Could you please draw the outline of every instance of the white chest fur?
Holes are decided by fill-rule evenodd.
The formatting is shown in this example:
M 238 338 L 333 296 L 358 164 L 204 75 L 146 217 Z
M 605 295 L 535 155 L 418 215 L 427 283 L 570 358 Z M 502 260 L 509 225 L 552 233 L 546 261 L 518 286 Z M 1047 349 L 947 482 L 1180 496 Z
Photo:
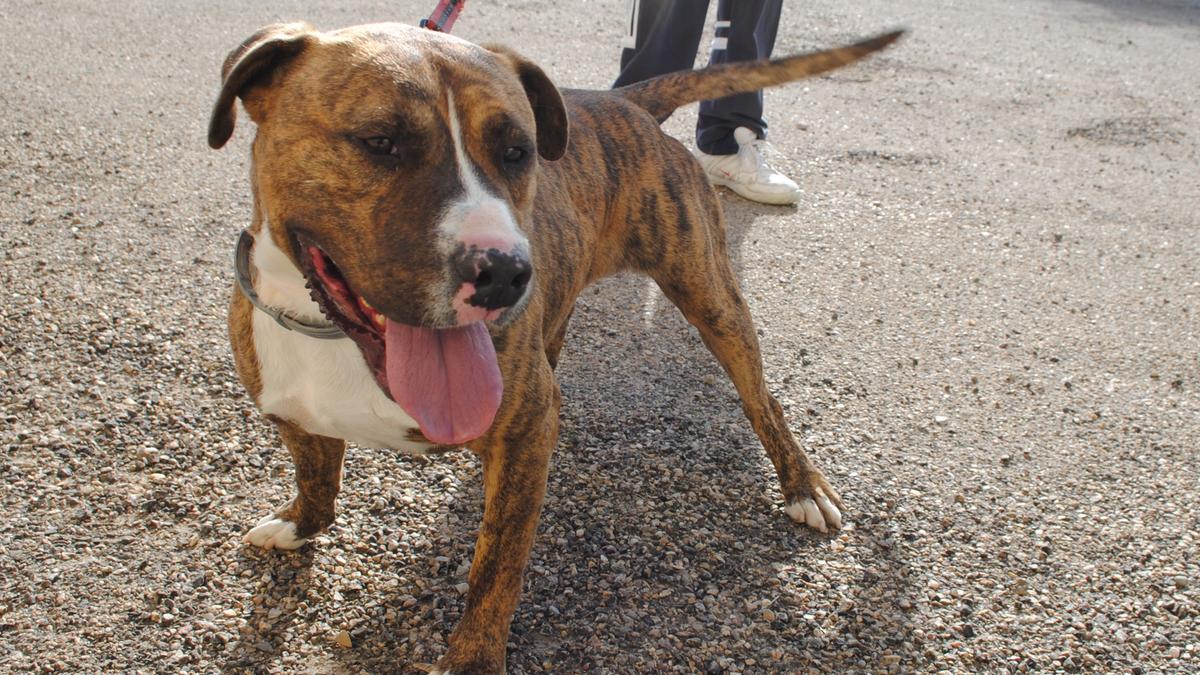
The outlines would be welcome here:
M 429 444 L 410 441 L 408 433 L 419 426 L 409 415 L 382 392 L 354 343 L 350 339 L 324 340 L 307 336 L 284 328 L 262 311 L 254 311 L 252 322 L 254 346 L 258 357 L 262 387 L 257 404 L 263 412 L 294 422 L 310 433 L 344 439 L 364 446 L 421 452 L 429 448 Z M 270 239 L 264 229 L 256 236 L 251 258 L 257 273 L 255 289 L 265 304 L 286 309 L 294 315 L 312 320 L 320 319 L 322 315 L 305 286 L 303 276 Z

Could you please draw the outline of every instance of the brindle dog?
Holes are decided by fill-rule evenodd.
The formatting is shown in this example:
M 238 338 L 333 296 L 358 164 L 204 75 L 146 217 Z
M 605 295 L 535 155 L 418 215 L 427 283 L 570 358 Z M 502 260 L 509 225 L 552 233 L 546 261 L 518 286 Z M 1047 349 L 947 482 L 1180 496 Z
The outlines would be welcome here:
M 691 154 L 658 124 L 685 103 L 763 88 L 846 65 L 895 41 L 895 32 L 847 47 L 767 62 L 741 63 L 670 75 L 614 91 L 560 91 L 537 66 L 506 48 L 477 46 L 454 37 L 395 24 L 359 26 L 327 34 L 297 22 L 263 28 L 228 55 L 209 130 L 209 145 L 219 149 L 232 137 L 238 97 L 257 126 L 252 152 L 253 213 L 240 284 L 233 292 L 229 327 L 238 373 L 261 410 L 276 424 L 295 464 L 299 496 L 251 530 L 246 539 L 263 547 L 295 548 L 332 523 L 346 441 L 414 451 L 465 444 L 483 460 L 485 502 L 463 615 L 438 671 L 503 672 L 507 637 L 545 491 L 549 459 L 556 443 L 560 394 L 553 372 L 576 298 L 589 284 L 627 269 L 649 275 L 694 327 L 729 375 L 779 477 L 788 516 L 822 532 L 841 526 L 841 499 L 793 438 L 778 403 L 765 386 L 755 329 L 727 257 L 724 221 L 718 198 Z M 323 339 L 308 333 L 340 333 L 342 339 Z

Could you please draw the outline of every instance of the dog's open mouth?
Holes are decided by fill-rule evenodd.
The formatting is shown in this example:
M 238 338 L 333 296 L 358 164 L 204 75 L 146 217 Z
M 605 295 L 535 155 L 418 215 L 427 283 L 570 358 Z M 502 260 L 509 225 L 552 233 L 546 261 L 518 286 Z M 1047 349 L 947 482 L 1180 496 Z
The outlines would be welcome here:
M 483 321 L 457 327 L 438 329 L 410 325 L 390 320 L 355 291 L 331 258 L 316 245 L 302 244 L 300 248 L 303 270 L 312 296 L 326 316 L 339 325 L 356 344 L 380 388 L 419 424 L 422 435 L 435 444 L 456 445 L 478 438 L 492 426 L 504 387 L 491 337 Z

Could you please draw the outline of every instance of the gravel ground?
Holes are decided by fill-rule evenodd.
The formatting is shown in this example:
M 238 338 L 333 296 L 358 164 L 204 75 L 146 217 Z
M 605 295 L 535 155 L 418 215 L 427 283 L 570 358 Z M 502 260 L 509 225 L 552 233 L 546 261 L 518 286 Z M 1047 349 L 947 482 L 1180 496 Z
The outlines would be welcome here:
M 902 45 L 865 65 L 770 93 L 767 104 L 780 161 L 806 188 L 797 208 L 760 207 L 725 194 L 735 261 L 762 331 L 767 374 L 797 433 L 845 497 L 852 526 L 830 538 L 794 527 L 782 512 L 775 477 L 719 368 L 660 294 L 640 278 L 611 279 L 581 299 L 559 372 L 567 404 L 542 527 L 511 636 L 511 672 L 901 672 L 1028 671 L 1183 672 L 1200 670 L 1200 401 L 1200 88 L 1200 8 L 1195 1 L 817 2 L 788 5 L 776 52 L 801 51 L 904 24 L 914 31 Z M 424 2 L 193 3 L 10 0 L 1 6 L 0 285 L 0 671 L 415 672 L 438 657 L 457 618 L 481 506 L 480 465 L 466 452 L 431 461 L 351 448 L 338 525 L 297 554 L 264 553 L 241 545 L 240 534 L 292 493 L 290 461 L 235 379 L 223 327 L 233 244 L 249 213 L 245 125 L 224 152 L 208 151 L 203 137 L 221 58 L 259 24 L 302 16 L 325 28 L 378 19 L 414 20 L 432 8 Z M 614 76 L 624 0 L 472 3 L 455 32 L 520 47 L 564 86 L 603 87 Z M 689 136 L 690 109 L 667 123 L 672 134 Z

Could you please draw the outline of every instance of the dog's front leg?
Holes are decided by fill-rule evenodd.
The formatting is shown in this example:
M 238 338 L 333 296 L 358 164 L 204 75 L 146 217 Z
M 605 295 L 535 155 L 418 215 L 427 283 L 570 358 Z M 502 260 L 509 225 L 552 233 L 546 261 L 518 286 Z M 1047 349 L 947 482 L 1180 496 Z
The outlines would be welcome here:
M 500 673 L 505 671 L 505 651 L 511 620 L 520 596 L 523 574 L 532 545 L 546 488 L 549 460 L 557 439 L 560 396 L 548 363 L 543 361 L 530 378 L 538 382 L 519 394 L 521 401 L 518 409 L 494 425 L 483 446 L 475 449 L 482 459 L 484 479 L 484 512 L 468 580 L 469 584 L 464 615 L 449 639 L 449 649 L 433 673 Z
M 346 443 L 342 440 L 310 434 L 295 424 L 279 419 L 274 419 L 283 441 L 292 456 L 298 493 L 290 504 L 263 519 L 245 535 L 244 541 L 264 548 L 294 549 L 306 544 L 309 538 L 333 523 L 336 498 L 340 488 Z

